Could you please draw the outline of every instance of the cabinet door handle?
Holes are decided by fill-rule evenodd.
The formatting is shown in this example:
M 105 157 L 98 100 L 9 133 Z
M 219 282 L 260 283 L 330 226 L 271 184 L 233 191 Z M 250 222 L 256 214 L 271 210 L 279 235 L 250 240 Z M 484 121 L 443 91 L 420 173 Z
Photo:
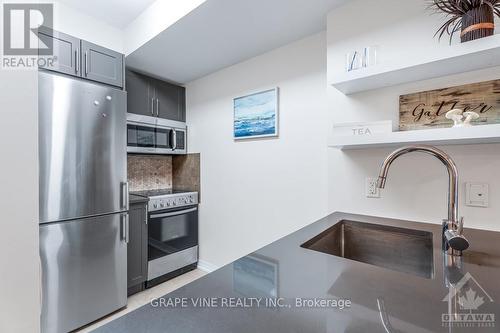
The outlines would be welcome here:
M 158 118 L 159 114 L 159 100 L 160 99 L 156 98 L 156 115 Z
M 79 49 L 76 49 L 75 52 L 75 71 L 77 75 L 79 72 L 80 67 L 79 54 Z
M 154 98 L 151 98 L 151 112 L 152 116 L 155 116 L 154 111 Z
M 86 51 L 84 54 L 84 62 L 85 72 L 85 76 L 89 75 L 88 74 L 88 56 Z

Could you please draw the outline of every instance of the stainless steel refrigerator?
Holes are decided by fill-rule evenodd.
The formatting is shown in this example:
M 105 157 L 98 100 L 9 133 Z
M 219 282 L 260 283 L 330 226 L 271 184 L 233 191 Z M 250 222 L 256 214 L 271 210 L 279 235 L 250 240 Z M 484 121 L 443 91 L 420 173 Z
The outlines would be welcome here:
M 39 149 L 40 251 L 42 271 L 42 309 L 41 328 L 44 333 L 68 332 L 98 319 L 126 305 L 127 291 L 128 193 L 126 167 L 126 92 L 115 88 L 45 72 L 39 72 Z

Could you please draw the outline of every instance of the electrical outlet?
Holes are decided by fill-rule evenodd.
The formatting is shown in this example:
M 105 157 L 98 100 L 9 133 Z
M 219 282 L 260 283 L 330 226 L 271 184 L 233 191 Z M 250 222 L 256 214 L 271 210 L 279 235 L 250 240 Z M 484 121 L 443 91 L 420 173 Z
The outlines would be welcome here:
M 380 198 L 380 190 L 377 186 L 377 178 L 366 178 L 365 185 L 365 194 L 367 198 Z
M 467 182 L 466 185 L 465 198 L 466 196 L 466 205 L 474 207 L 485 207 L 485 208 L 489 206 L 489 186 L 487 183 L 471 182 Z

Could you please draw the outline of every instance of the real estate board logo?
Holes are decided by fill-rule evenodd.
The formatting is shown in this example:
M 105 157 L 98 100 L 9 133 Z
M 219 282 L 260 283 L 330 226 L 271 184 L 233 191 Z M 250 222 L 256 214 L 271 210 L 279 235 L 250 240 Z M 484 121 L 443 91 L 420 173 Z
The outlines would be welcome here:
M 492 298 L 471 274 L 467 273 L 458 283 L 449 287 L 449 293 L 443 298 L 443 302 L 448 302 L 448 313 L 442 313 L 442 325 L 446 327 L 489 328 L 495 327 L 495 313 L 486 313 L 479 310 L 486 305 L 494 302 Z
M 48 36 L 41 39 L 39 34 L 39 30 L 42 25 L 46 30 L 51 30 L 53 26 L 53 4 L 43 3 L 4 3 L 2 7 L 3 11 L 3 53 L 1 57 L 1 69 L 37 69 L 40 67 L 52 67 L 57 60 L 57 56 L 53 56 L 53 39 Z
M 41 25 L 51 28 L 53 25 L 53 4 L 21 3 L 8 3 L 3 5 L 3 24 L 4 55 L 52 55 L 53 51 L 53 44 L 51 39 L 44 40 L 40 40 L 37 34 L 37 30 Z

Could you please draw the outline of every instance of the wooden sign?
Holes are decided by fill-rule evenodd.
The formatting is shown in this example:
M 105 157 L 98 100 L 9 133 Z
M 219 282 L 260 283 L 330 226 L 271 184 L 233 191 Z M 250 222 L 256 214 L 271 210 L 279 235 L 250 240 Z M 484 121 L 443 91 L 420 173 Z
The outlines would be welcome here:
M 465 111 L 473 111 L 479 114 L 480 118 L 472 122 L 474 125 L 487 124 L 495 124 L 500 123 L 500 80 L 489 81 L 435 90 L 422 92 L 400 96 L 400 114 L 399 127 L 400 131 L 424 129 L 443 127 L 452 127 L 453 121 L 445 118 L 445 114 L 449 111 L 456 108 L 462 109 Z

